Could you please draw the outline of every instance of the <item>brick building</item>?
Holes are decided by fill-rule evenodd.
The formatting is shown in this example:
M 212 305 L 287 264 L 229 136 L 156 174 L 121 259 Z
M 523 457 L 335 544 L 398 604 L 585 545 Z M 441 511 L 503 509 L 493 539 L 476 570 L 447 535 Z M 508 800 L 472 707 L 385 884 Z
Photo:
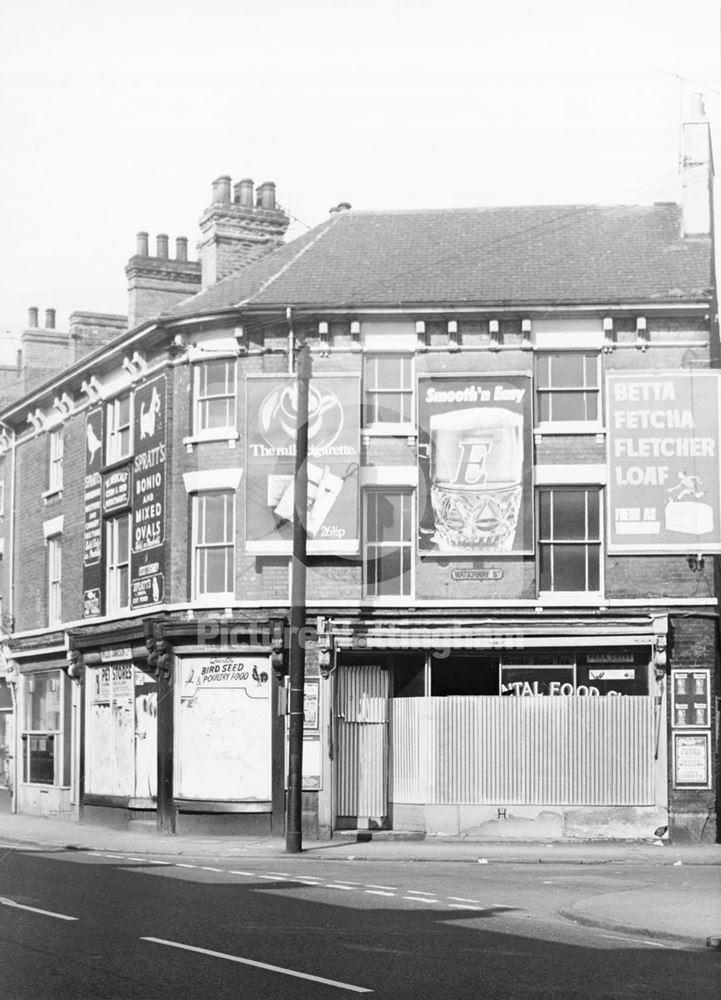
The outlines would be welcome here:
M 287 214 L 276 205 L 274 185 L 220 178 L 201 222 L 200 261 L 188 261 L 185 239 L 170 260 L 166 235 L 150 257 L 145 232 L 129 265 L 129 328 L 95 317 L 97 349 L 71 359 L 0 412 L 4 685 L 0 685 L 6 772 L 17 810 L 123 824 L 157 822 L 162 829 L 283 832 L 296 394 L 294 362 L 300 343 L 311 349 L 303 827 L 313 835 L 362 826 L 486 838 L 650 838 L 662 827 L 675 839 L 716 839 L 718 606 L 715 555 L 720 552 L 718 337 L 710 218 L 708 125 L 699 114 L 687 123 L 684 189 L 679 203 L 357 213 L 341 205 L 326 222 L 286 245 Z

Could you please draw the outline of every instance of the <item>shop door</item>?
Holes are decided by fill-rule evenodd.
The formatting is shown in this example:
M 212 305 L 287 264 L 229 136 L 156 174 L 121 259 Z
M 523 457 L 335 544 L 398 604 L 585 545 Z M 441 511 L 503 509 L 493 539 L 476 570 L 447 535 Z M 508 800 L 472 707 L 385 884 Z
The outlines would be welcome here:
M 336 773 L 337 829 L 368 828 L 380 828 L 388 825 L 388 756 L 389 672 L 378 665 L 340 667 L 337 674 L 336 703 L 336 728 L 337 750 Z
M 156 797 L 157 785 L 157 683 L 149 677 L 136 670 L 135 683 L 135 794 L 136 798 L 152 799 Z

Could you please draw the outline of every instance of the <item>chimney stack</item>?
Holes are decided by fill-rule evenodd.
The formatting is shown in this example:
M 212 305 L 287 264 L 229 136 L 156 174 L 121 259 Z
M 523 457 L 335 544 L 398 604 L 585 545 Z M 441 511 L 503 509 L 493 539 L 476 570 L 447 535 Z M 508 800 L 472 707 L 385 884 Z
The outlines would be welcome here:
M 28 311 L 28 328 L 37 328 L 39 321 L 39 311 L 38 307 L 30 307 Z
M 705 114 L 703 98 L 701 94 L 693 93 L 689 101 L 689 111 L 682 126 L 681 171 L 682 175 L 682 224 L 684 237 L 709 236 L 711 232 L 711 187 L 713 171 L 711 152 L 710 126 Z
M 45 318 L 45 329 L 51 330 L 55 330 L 56 316 L 56 309 L 46 309 Z
M 137 234 L 136 254 L 130 259 L 126 268 L 129 296 L 128 325 L 130 329 L 163 313 L 177 302 L 194 294 L 200 290 L 201 267 L 198 261 L 188 261 L 188 241 L 186 237 L 177 237 L 175 241 L 176 259 L 169 258 L 169 236 L 164 233 L 158 234 L 155 241 L 156 256 L 150 257 L 148 232 L 142 231 Z
M 212 183 L 212 203 L 200 219 L 201 238 L 198 247 L 202 271 L 202 287 L 205 288 L 260 258 L 283 244 L 291 220 L 277 204 L 275 183 L 269 181 L 259 185 L 253 198 L 253 181 L 245 177 L 233 187 L 233 197 L 231 201 L 231 177 L 224 175 Z

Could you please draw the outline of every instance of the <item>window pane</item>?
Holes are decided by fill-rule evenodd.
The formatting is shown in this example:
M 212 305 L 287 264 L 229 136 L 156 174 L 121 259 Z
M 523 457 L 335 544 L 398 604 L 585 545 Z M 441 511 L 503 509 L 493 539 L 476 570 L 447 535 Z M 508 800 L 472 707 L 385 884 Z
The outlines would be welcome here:
M 118 415 L 117 426 L 124 426 L 130 423 L 130 396 L 126 395 L 117 401 L 117 411 Z
M 402 508 L 402 496 L 398 494 L 381 495 L 377 493 L 375 509 L 375 536 L 373 540 L 379 542 L 394 542 L 400 540 L 401 524 L 400 519 Z
M 597 388 L 598 386 L 598 359 L 596 355 L 585 355 L 585 386 Z
M 550 539 L 552 536 L 551 526 L 552 508 L 552 495 L 550 491 L 541 491 L 539 497 L 539 531 L 541 539 Z
M 551 371 L 552 383 L 554 387 L 580 387 L 584 385 L 585 355 L 564 352 L 552 356 L 551 365 Z
M 586 591 L 586 545 L 564 545 L 554 547 L 554 577 L 553 590 L 558 591 Z
M 122 563 L 127 562 L 129 557 L 129 532 L 130 520 L 128 515 L 125 515 L 117 520 L 117 554 L 116 563 Z
M 27 689 L 28 699 L 26 713 L 27 729 L 34 730 L 56 731 L 60 729 L 60 685 L 58 676 L 54 673 L 46 674 L 35 673 L 28 676 Z
M 230 393 L 230 366 L 228 362 L 223 361 L 207 362 L 205 366 L 205 383 L 202 395 L 213 396 L 221 395 Z
M 201 519 L 201 531 L 199 535 L 199 542 L 206 544 L 221 544 L 229 541 L 229 519 L 228 514 L 229 498 L 223 494 L 214 495 L 210 494 L 201 498 L 201 502 L 203 506 L 203 515 Z
M 552 555 L 553 551 L 552 546 L 546 545 L 539 545 L 539 587 L 541 591 L 550 591 L 553 589 L 552 566 Z
M 224 593 L 231 592 L 228 575 L 229 567 L 228 550 L 224 547 L 222 548 L 204 550 L 200 553 L 202 569 L 200 578 L 201 584 L 201 592 L 208 593 Z
M 400 594 L 401 558 L 401 549 L 384 549 L 377 568 L 378 592 L 380 596 L 393 596 Z
M 587 590 L 591 591 L 600 591 L 600 546 L 587 546 L 588 568 Z
M 587 537 L 592 540 L 596 541 L 600 540 L 600 490 L 589 490 L 586 495 L 587 499 L 588 522 Z
M 552 406 L 551 420 L 558 421 L 583 420 L 587 419 L 585 403 L 586 397 L 584 393 L 580 392 L 561 392 L 552 394 L 551 408 Z
M 557 539 L 577 539 L 584 540 L 586 536 L 586 521 L 585 492 L 567 491 L 554 491 L 553 530 L 552 538 Z
M 129 605 L 129 573 L 128 566 L 126 565 L 119 568 L 117 572 L 118 602 L 118 609 L 127 608 Z
M 401 359 L 395 356 L 385 356 L 387 357 L 375 359 L 374 371 L 375 377 L 373 388 L 380 389 L 395 389 L 399 388 L 403 385 Z
M 32 783 L 53 785 L 54 781 L 55 741 L 53 734 L 45 736 L 23 736 L 27 756 L 25 780 Z

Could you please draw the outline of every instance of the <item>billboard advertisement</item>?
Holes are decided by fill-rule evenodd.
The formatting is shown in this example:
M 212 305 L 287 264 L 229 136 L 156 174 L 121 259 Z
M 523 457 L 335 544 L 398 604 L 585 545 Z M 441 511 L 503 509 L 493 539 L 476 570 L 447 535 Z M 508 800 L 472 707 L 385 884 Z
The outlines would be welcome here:
M 102 521 L 103 479 L 101 473 L 102 466 L 103 414 L 102 408 L 98 407 L 88 412 L 86 418 L 85 447 L 84 522 L 83 561 L 83 617 L 88 618 L 99 617 L 103 613 L 102 600 Z
M 427 555 L 459 554 L 480 557 L 533 553 L 532 405 L 531 376 L 501 373 L 481 376 L 453 375 L 431 375 L 418 378 L 419 548 L 419 553 Z
M 360 377 L 329 374 L 312 378 L 309 387 L 307 549 L 309 554 L 352 554 L 358 552 L 359 540 L 360 391 Z M 251 553 L 280 554 L 291 553 L 294 513 L 295 442 L 297 406 L 297 392 L 295 376 L 249 376 L 247 380 L 246 548 Z
M 132 499 L 131 606 L 134 610 L 162 603 L 164 599 L 165 559 L 166 486 L 166 438 L 167 408 L 166 375 L 160 376 L 136 388 L 134 404 L 135 412 Z
M 607 375 L 608 477 L 608 551 L 613 552 L 657 553 L 680 552 L 710 553 L 721 551 L 721 472 L 718 453 L 721 379 L 715 372 L 679 371 Z

